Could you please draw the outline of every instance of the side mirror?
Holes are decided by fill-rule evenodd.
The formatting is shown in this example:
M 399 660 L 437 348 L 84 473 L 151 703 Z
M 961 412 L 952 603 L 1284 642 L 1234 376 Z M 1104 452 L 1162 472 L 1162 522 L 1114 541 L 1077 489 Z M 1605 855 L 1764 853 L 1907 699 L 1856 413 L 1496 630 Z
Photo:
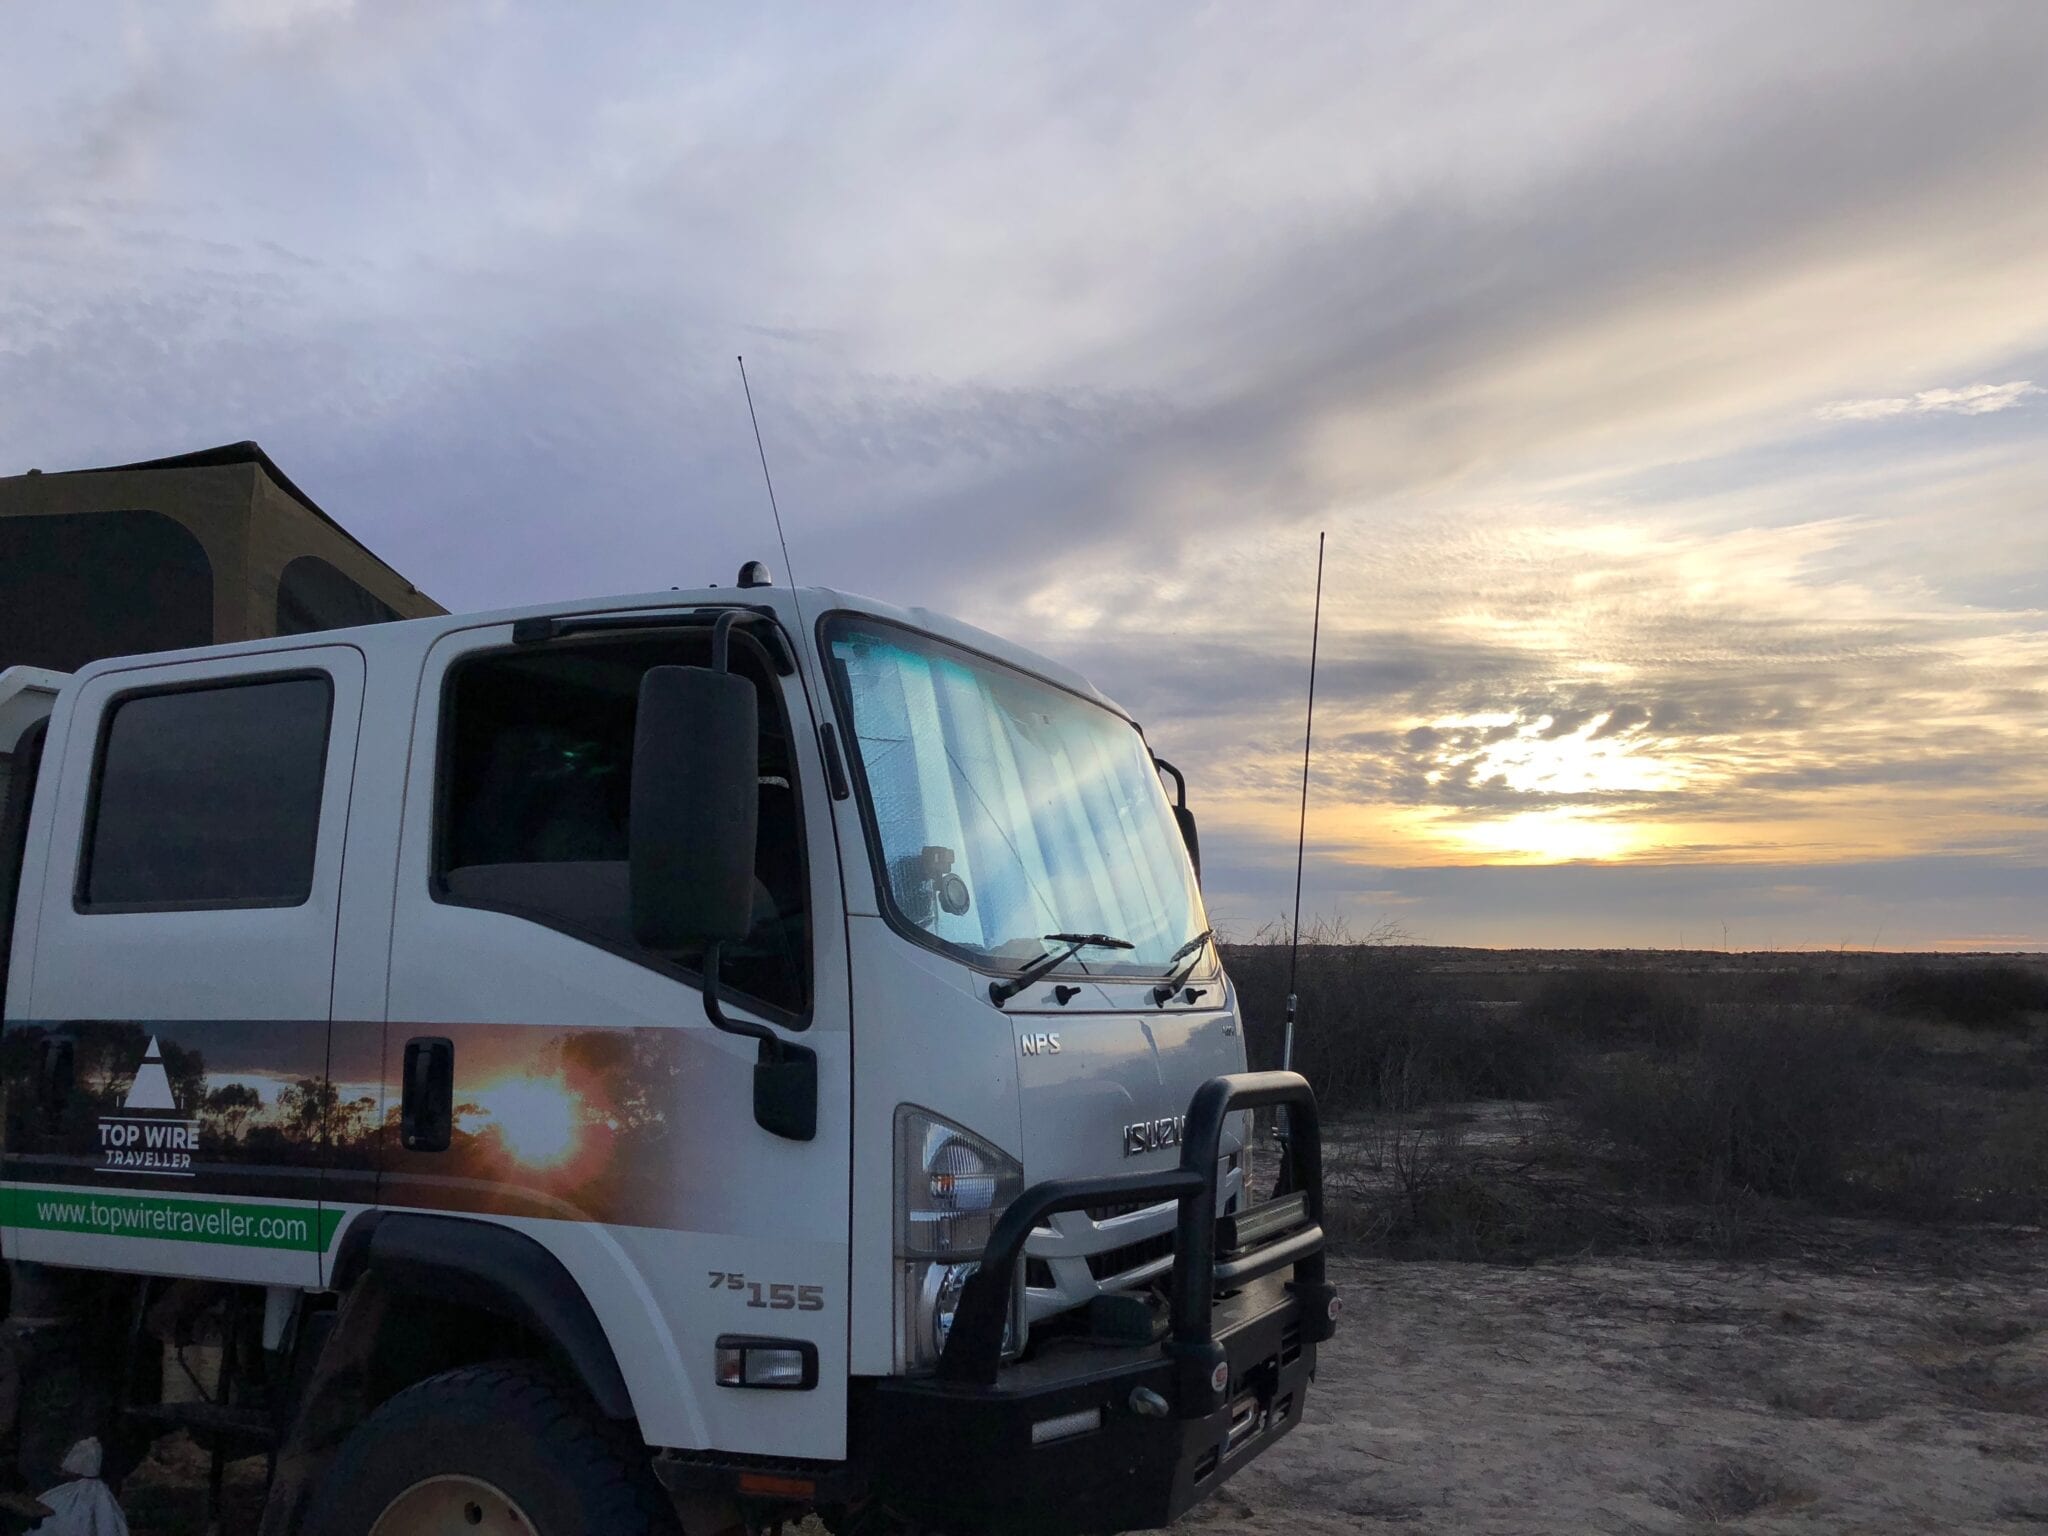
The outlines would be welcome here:
M 761 1127 L 782 1138 L 807 1142 L 817 1134 L 816 1052 L 781 1039 L 764 1025 L 726 1015 L 720 997 L 721 945 L 744 938 L 752 927 L 759 804 L 759 700 L 753 683 L 725 668 L 728 619 L 713 637 L 713 669 L 679 666 L 652 667 L 643 675 L 638 698 L 629 817 L 629 881 L 631 920 L 636 941 L 662 954 L 703 946 L 704 1008 L 709 1021 L 720 1030 L 756 1039 L 759 1047 L 753 1082 L 755 1119 Z
M 759 704 L 754 685 L 742 675 L 687 666 L 660 666 L 645 672 L 639 689 L 629 815 L 629 882 L 631 919 L 636 941 L 665 954 L 744 937 L 752 925 L 758 828 Z

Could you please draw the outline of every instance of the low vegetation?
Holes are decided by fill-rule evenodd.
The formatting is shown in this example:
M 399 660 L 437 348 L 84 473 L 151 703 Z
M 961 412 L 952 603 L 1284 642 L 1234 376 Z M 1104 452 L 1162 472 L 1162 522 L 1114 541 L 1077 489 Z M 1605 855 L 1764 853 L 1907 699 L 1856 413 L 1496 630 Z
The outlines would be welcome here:
M 1362 1252 L 1509 1261 L 1575 1251 L 1692 1245 L 1727 1255 L 1798 1242 L 1841 1220 L 1864 1218 L 1978 1229 L 2048 1222 L 2048 968 L 2019 961 L 1849 956 L 1555 955 L 1423 950 L 1386 930 L 1355 939 L 1338 931 L 1306 935 L 1298 957 L 1296 1065 L 1316 1083 L 1328 1123 L 1333 1229 Z M 1254 1065 L 1278 1065 L 1289 977 L 1284 933 L 1228 949 Z
M 1336 928 L 1305 936 L 1294 972 L 1298 1015 L 1311 1023 L 1296 1034 L 1294 1065 L 1314 1082 L 1327 1113 L 1342 1114 L 1365 1110 L 1402 1110 L 1460 1100 L 1545 1099 L 1565 1087 L 1566 1043 L 1531 1021 L 1500 1015 L 1444 987 L 1393 930 L 1380 930 L 1358 941 Z M 1248 1055 L 1255 1066 L 1278 1065 L 1282 1057 L 1290 953 L 1282 937 L 1228 949 L 1227 960 L 1245 1010 Z

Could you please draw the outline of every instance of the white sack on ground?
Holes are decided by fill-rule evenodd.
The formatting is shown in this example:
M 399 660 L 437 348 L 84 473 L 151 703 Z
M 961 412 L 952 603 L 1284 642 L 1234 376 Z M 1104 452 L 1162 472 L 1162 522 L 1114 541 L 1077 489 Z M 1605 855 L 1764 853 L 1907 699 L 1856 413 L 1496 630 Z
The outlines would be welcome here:
M 41 1500 L 53 1513 L 34 1527 L 27 1536 L 130 1536 L 127 1521 L 111 1490 L 98 1477 L 102 1464 L 102 1448 L 95 1437 L 74 1444 L 60 1468 L 75 1479 L 40 1494 Z

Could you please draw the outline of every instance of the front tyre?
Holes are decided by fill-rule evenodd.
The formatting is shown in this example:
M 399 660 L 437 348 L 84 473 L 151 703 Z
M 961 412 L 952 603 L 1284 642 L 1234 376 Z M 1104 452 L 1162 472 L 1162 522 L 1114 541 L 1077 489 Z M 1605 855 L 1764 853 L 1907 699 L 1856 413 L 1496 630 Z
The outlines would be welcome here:
M 668 1536 L 679 1536 L 679 1525 L 650 1468 L 648 1453 L 629 1429 L 602 1419 L 579 1392 L 555 1373 L 529 1361 L 507 1361 L 456 1369 L 421 1382 L 385 1402 L 349 1436 L 321 1484 L 305 1523 L 306 1536 Z

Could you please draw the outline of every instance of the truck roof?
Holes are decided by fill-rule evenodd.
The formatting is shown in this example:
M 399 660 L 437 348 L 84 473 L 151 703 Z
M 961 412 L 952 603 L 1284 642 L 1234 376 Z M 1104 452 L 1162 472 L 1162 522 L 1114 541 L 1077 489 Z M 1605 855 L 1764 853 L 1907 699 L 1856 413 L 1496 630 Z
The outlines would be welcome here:
M 921 607 L 904 607 L 826 587 L 738 587 L 722 586 L 566 600 L 470 613 L 451 613 L 370 625 L 148 654 L 149 664 L 304 648 L 307 644 L 338 643 L 378 646 L 413 642 L 423 650 L 442 634 L 531 618 L 581 616 L 744 604 L 771 609 L 792 629 L 807 627 L 828 612 L 853 611 L 922 631 L 1036 676 L 1097 703 L 1128 719 L 1134 718 L 1076 670 L 1028 648 L 943 613 Z M 82 667 L 73 677 L 85 679 L 107 670 L 131 665 L 138 658 L 117 656 Z

